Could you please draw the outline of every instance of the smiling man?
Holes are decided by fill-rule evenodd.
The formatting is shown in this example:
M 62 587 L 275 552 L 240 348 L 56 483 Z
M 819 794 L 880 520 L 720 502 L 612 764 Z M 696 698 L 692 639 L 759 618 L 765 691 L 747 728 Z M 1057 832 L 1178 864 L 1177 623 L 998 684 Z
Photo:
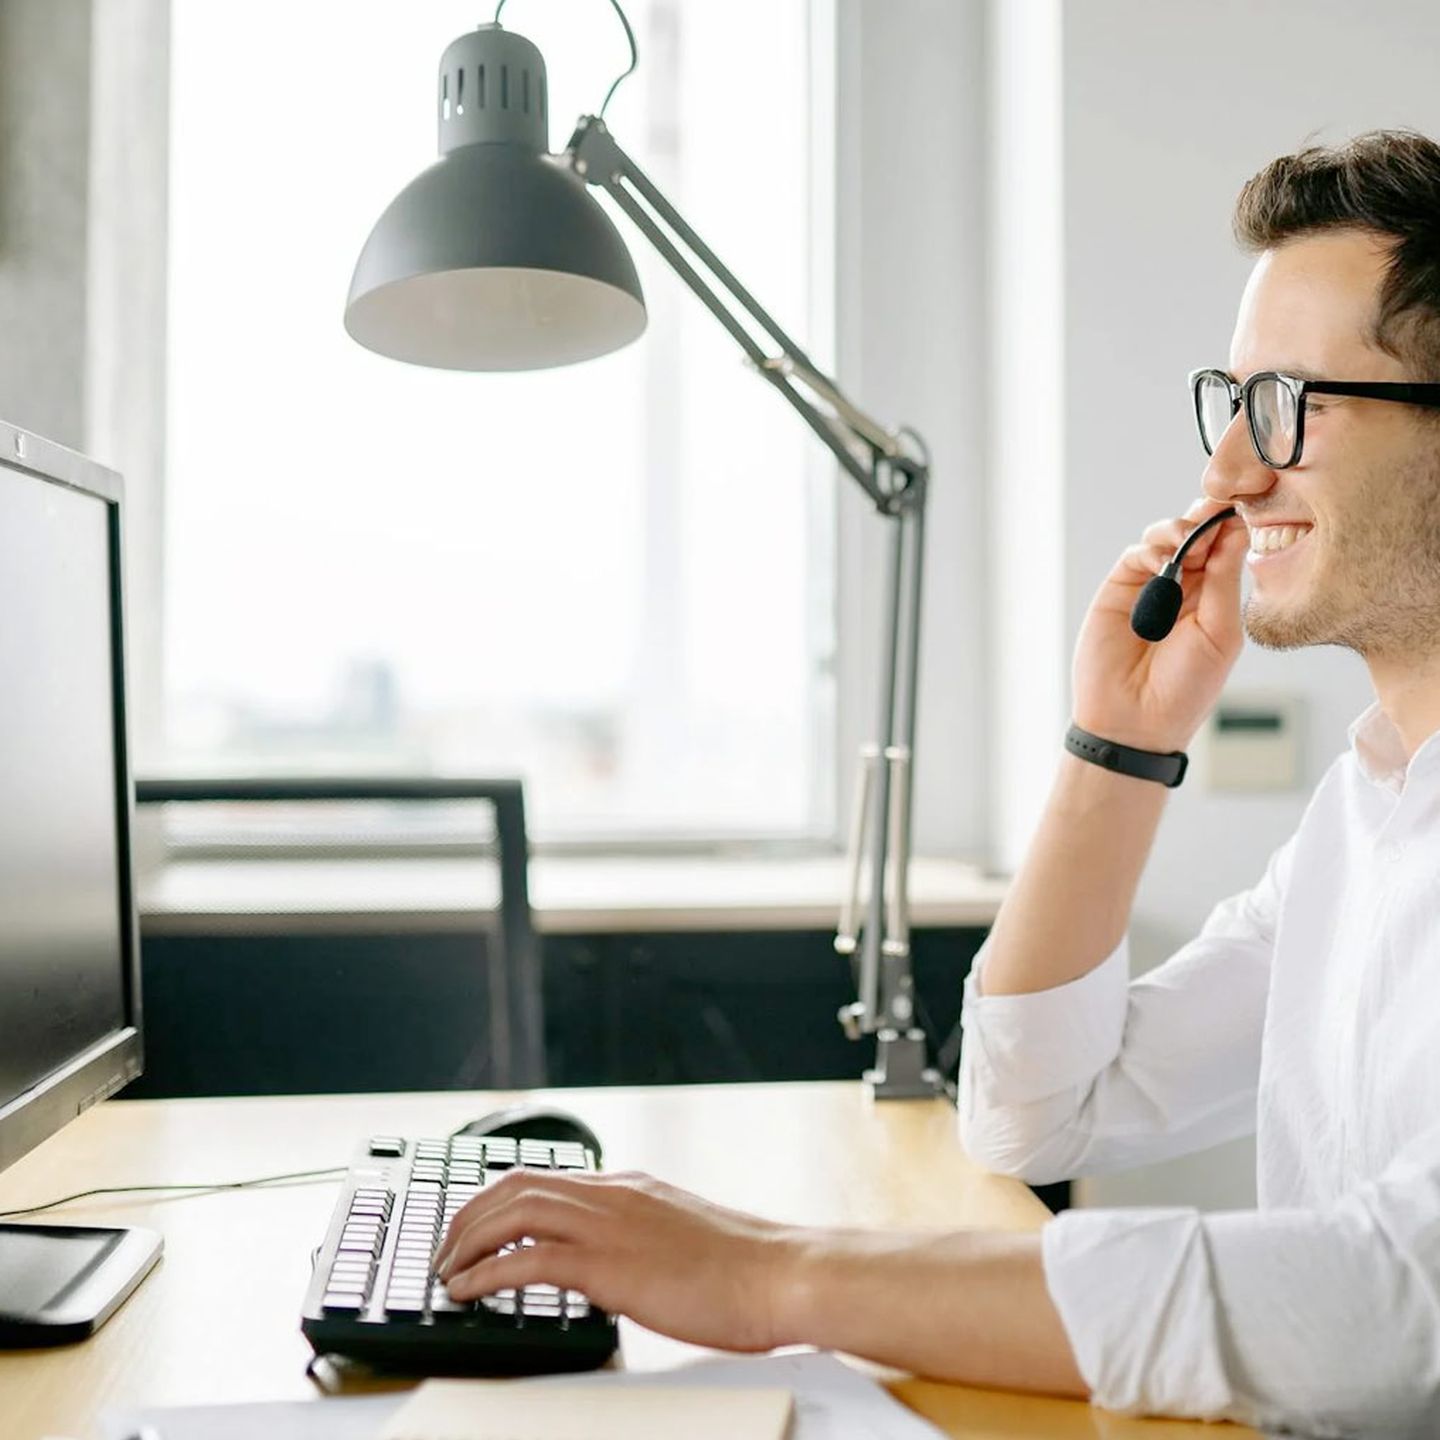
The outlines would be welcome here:
M 652 1327 L 706 1344 L 751 1349 L 801 1341 L 850 1351 L 937 1377 L 1078 1395 L 1124 1410 L 1237 1418 L 1325 1434 L 1440 1435 L 1440 145 L 1389 131 L 1276 160 L 1244 187 L 1235 216 L 1238 236 L 1258 257 L 1240 306 L 1228 368 L 1196 372 L 1196 412 L 1209 458 L 1202 497 L 1184 518 L 1157 522 L 1119 560 L 1096 594 L 1077 643 L 1072 680 L 1075 724 L 1119 749 L 1126 774 L 1066 753 L 1035 839 L 967 985 L 959 1118 L 971 1153 L 995 1168 L 1038 1182 L 1137 1165 L 1257 1132 L 1259 1209 L 1218 1215 L 1180 1208 L 1066 1212 L 1036 1236 L 914 1236 L 795 1230 L 734 1214 L 640 1176 L 511 1176 L 462 1210 L 440 1254 L 453 1293 L 462 1298 L 533 1281 L 572 1286 Z M 1217 699 L 1247 632 L 1263 646 L 1343 645 L 1365 658 L 1378 696 L 1254 889 L 1219 904 L 1199 935 L 1156 971 L 1130 982 L 1123 936 L 1168 789 L 1148 777 L 1188 743 Z M 1238 512 L 1190 549 L 1181 615 L 1169 639 L 1151 647 L 1129 629 L 1135 597 L 1197 522 L 1231 505 Z M 500 1245 L 529 1234 L 534 1246 L 498 1255 Z

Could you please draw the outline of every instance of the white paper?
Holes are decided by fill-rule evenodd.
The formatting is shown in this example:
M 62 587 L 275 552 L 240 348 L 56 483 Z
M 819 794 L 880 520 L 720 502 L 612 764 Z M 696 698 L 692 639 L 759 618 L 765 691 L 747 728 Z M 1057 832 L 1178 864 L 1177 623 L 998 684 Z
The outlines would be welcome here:
M 614 1385 L 654 1385 L 729 1388 L 779 1387 L 791 1390 L 795 1398 L 793 1440 L 940 1440 L 941 1432 L 899 1402 L 880 1385 L 828 1352 L 804 1351 L 749 1357 L 706 1360 L 679 1368 L 579 1376 L 572 1375 L 548 1377 L 538 1383 L 552 1385 L 601 1380 Z
M 501 1380 L 440 1380 L 426 1382 L 386 1423 L 379 1440 L 673 1440 L 682 1434 L 688 1440 L 786 1440 L 793 1402 L 790 1392 L 782 1388 L 688 1387 L 625 1387 L 601 1383 L 563 1387 L 522 1384 Z
M 547 1385 L 672 1386 L 760 1388 L 775 1387 L 791 1390 L 795 1400 L 792 1440 L 937 1440 L 941 1433 L 892 1397 L 883 1387 L 829 1353 L 805 1351 L 762 1356 L 707 1360 L 676 1368 L 647 1371 L 600 1371 L 515 1382 Z M 410 1397 L 406 1393 L 370 1396 L 320 1398 L 310 1402 L 151 1410 L 123 1417 L 106 1417 L 102 1427 L 105 1440 L 130 1440 L 148 1423 L 159 1440 L 330 1440 L 374 1440 L 391 1414 Z

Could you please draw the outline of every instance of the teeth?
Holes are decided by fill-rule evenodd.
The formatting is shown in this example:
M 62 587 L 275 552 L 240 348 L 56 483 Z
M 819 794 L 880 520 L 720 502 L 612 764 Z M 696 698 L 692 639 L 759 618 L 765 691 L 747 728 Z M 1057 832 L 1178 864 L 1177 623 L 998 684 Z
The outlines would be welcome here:
M 1309 533 L 1310 526 L 1279 525 L 1253 528 L 1250 533 L 1251 550 L 1256 553 L 1272 553 L 1289 547 L 1298 539 Z

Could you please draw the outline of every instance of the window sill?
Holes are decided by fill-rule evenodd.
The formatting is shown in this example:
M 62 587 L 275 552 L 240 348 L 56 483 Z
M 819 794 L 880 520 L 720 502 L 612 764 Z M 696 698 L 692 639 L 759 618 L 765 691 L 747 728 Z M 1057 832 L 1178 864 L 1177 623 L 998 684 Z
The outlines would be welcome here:
M 213 933 L 472 930 L 480 913 L 495 909 L 499 884 L 492 864 L 480 858 L 421 858 L 278 860 L 171 860 L 139 885 L 142 926 L 147 935 Z M 533 857 L 529 868 L 534 925 L 543 934 L 750 930 L 833 930 L 846 877 L 843 856 L 800 858 Z M 917 928 L 989 926 L 997 911 L 1007 883 L 955 859 L 915 858 L 911 871 L 911 924 Z

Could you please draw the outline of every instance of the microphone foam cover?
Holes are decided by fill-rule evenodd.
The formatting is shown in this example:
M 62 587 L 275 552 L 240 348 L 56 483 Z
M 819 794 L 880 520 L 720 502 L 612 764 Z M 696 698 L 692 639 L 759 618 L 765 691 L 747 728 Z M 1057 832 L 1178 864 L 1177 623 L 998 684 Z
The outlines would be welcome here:
M 1132 608 L 1131 623 L 1134 634 L 1147 641 L 1157 642 L 1169 635 L 1177 619 L 1183 600 L 1183 591 L 1178 581 L 1163 574 L 1157 574 L 1144 587 Z

